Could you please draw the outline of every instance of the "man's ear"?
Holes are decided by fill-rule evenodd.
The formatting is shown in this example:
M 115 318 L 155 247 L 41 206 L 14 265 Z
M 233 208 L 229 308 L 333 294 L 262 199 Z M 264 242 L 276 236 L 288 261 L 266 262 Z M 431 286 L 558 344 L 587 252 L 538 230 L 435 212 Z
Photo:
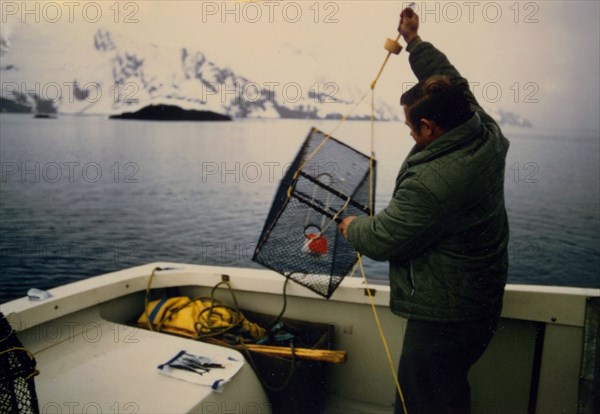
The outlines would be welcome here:
M 422 128 L 423 134 L 427 137 L 437 138 L 439 136 L 445 134 L 441 127 L 434 121 L 423 118 L 420 121 L 420 127 Z
M 420 126 L 421 130 L 424 135 L 429 137 L 430 136 L 435 133 L 436 126 L 435 122 L 424 118 L 423 117 L 420 121 Z

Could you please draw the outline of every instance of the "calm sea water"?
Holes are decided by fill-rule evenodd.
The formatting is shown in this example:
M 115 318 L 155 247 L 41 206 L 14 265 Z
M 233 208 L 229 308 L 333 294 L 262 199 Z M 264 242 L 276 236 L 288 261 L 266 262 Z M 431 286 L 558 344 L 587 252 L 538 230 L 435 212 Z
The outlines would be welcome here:
M 226 123 L 180 123 L 117 121 L 91 116 L 81 117 L 63 116 L 55 120 L 37 120 L 25 115 L 2 114 L 0 118 L 0 303 L 24 295 L 30 287 L 47 288 L 135 265 L 156 261 L 165 261 L 259 268 L 250 260 L 280 179 L 312 125 L 328 132 L 337 124 L 329 121 L 249 120 Z M 528 131 L 505 131 L 511 142 L 506 172 L 506 199 L 511 228 L 509 281 L 515 283 L 591 287 L 600 287 L 598 272 L 600 267 L 599 140 L 598 134 Z M 390 197 L 396 172 L 412 144 L 406 127 L 400 123 L 379 123 L 376 130 L 376 153 L 378 161 L 377 209 L 384 208 Z M 355 121 L 344 123 L 333 135 L 367 154 L 369 150 L 369 123 Z M 385 280 L 388 264 L 367 261 L 365 267 L 370 278 Z

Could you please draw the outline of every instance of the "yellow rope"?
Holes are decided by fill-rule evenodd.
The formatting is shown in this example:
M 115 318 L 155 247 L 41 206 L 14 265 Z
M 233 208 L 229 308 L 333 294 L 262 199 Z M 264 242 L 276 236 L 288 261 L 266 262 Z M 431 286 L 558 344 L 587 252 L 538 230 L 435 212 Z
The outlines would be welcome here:
M 357 253 L 358 261 L 361 271 L 373 313 L 379 332 L 390 366 L 390 367 L 403 408 L 404 413 L 408 414 L 403 393 L 398 379 L 391 355 L 387 341 L 381 325 L 375 305 L 367 280 L 362 263 L 361 257 L 360 253 Z
M 234 289 L 228 281 L 221 281 L 212 288 L 210 297 L 211 305 L 200 312 L 198 316 L 198 320 L 194 326 L 197 332 L 197 336 L 193 339 L 201 339 L 222 334 L 234 329 L 245 321 L 252 323 L 248 321 L 240 309 Z M 154 331 L 161 332 L 163 329 L 163 325 L 183 309 L 197 301 L 204 299 L 200 297 L 190 298 L 183 304 L 166 311 L 162 318 L 154 328 L 149 316 L 149 298 L 153 279 L 155 276 L 155 272 L 162 269 L 158 267 L 153 269 L 149 278 L 147 284 L 144 302 L 144 314 L 147 322 L 147 326 L 150 331 Z M 230 311 L 233 321 L 228 327 L 213 327 L 211 324 L 211 318 L 213 310 L 218 307 L 224 308 Z M 232 297 L 234 304 L 234 308 L 224 304 L 215 299 L 215 290 L 222 285 L 226 285 Z M 207 325 L 202 325 L 200 318 L 205 312 L 209 312 L 207 319 Z M 202 327 L 211 331 L 207 333 L 202 333 Z
M 0 351 L 0 355 L 16 351 L 22 351 L 27 353 L 31 360 L 35 360 L 33 355 L 27 348 L 23 347 L 13 347 L 2 351 Z M 34 369 L 30 374 L 25 377 L 21 377 L 25 380 L 28 380 L 33 377 L 39 375 L 40 372 L 38 370 Z
M 408 414 L 404 396 L 401 388 L 388 345 L 376 308 L 362 263 L 361 254 L 357 252 L 358 264 L 361 270 L 362 277 L 365 285 L 374 317 L 386 354 L 395 383 L 402 405 L 404 414 Z M 371 135 L 371 153 L 370 160 L 369 199 L 370 217 L 372 218 L 374 214 L 374 207 L 373 203 L 374 199 L 374 144 L 375 108 L 375 87 L 392 52 L 389 52 L 384 61 L 375 79 L 371 84 Z M 399 33 L 396 42 L 401 37 Z
M 1 339 L 0 338 L 0 343 L 6 340 L 12 336 L 15 332 L 15 331 L 11 329 L 11 331 L 8 335 Z
M 356 103 L 338 122 L 334 128 L 330 132 L 325 134 L 323 141 L 305 158 L 297 170 L 294 174 L 292 181 L 296 179 L 304 167 L 316 154 L 320 150 L 339 127 L 342 123 L 348 119 L 348 118 L 354 111 L 358 106 L 364 100 L 368 94 L 367 91 Z M 292 190 L 292 186 L 290 186 L 287 193 L 288 199 L 291 198 Z
M 374 206 L 372 204 L 373 196 L 372 192 L 373 184 L 373 170 L 374 150 L 373 146 L 374 138 L 375 105 L 374 98 L 374 90 L 379 79 L 392 53 L 389 51 L 383 62 L 375 79 L 370 85 L 371 93 L 371 143 L 370 166 L 370 205 L 371 215 L 372 215 Z M 334 128 L 330 132 L 326 134 L 323 140 L 303 161 L 293 176 L 293 181 L 297 178 L 303 168 L 316 154 L 325 144 L 342 123 L 345 122 L 358 106 L 367 97 L 368 92 L 356 102 L 356 103 L 338 122 Z M 291 198 L 292 192 L 292 186 L 290 186 L 287 193 L 288 199 Z M 396 42 L 400 39 L 400 34 L 397 35 Z
M 30 359 L 34 359 L 33 355 L 27 348 L 21 347 L 13 347 L 2 351 L 0 351 L 0 355 L 11 352 L 16 351 L 23 351 L 27 353 L 30 358 Z
M 152 284 L 153 279 L 155 275 L 155 272 L 160 269 L 158 267 L 153 269 L 147 283 L 146 292 L 144 302 L 144 314 L 146 318 L 147 322 L 148 329 L 151 331 L 154 331 L 152 324 L 150 320 L 148 309 L 149 300 L 149 296 Z
M 36 368 L 36 370 L 34 370 L 26 377 L 23 379 L 27 381 L 28 380 L 35 376 L 39 375 L 40 374 L 40 370 L 39 372 Z
M 370 118 L 371 124 L 371 145 L 369 169 L 369 201 L 370 217 L 373 217 L 374 211 L 374 196 L 373 192 L 374 188 L 374 135 L 375 113 L 375 95 L 374 91 L 377 83 L 392 53 L 389 51 L 380 68 L 376 77 L 370 85 L 371 93 L 371 114 Z M 391 370 L 403 408 L 404 414 L 408 414 L 403 393 L 399 382 L 389 348 L 368 284 L 365 272 L 363 267 L 360 253 L 357 252 L 358 262 L 367 291 L 373 313 L 380 335 L 390 366 Z M 366 93 L 353 107 L 347 114 L 343 116 L 333 130 L 325 136 L 323 140 L 303 162 L 293 176 L 293 181 L 295 180 L 308 161 L 312 159 L 315 155 L 325 144 L 338 127 L 345 121 L 362 101 L 366 98 Z M 288 199 L 292 197 L 292 186 L 290 186 L 287 193 Z M 355 265 L 351 276 L 353 276 L 356 269 Z M 396 42 L 400 39 L 400 34 L 397 35 Z
M 375 79 L 371 84 L 371 90 L 374 90 L 377 82 L 379 79 L 388 60 L 389 60 L 391 53 L 389 51 Z M 401 34 L 399 33 L 396 39 L 395 39 L 397 43 L 400 38 Z
M 370 129 L 371 132 L 370 137 L 371 142 L 370 145 L 369 176 L 369 201 L 370 217 L 373 217 L 374 211 L 374 206 L 373 204 L 374 196 L 373 192 L 374 188 L 374 159 L 375 155 L 374 150 L 374 137 L 375 115 L 375 90 L 371 88 L 371 106 Z

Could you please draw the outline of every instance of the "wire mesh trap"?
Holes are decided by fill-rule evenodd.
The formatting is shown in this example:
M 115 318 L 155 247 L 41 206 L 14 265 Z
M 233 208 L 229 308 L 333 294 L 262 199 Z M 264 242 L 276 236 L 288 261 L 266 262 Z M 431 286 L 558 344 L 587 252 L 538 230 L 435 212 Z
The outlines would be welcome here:
M 337 229 L 337 225 L 346 215 L 369 215 L 372 208 L 370 204 L 370 158 L 345 144 L 312 127 L 287 173 L 280 184 L 252 259 L 325 297 L 329 298 L 357 261 L 356 251 Z M 375 160 L 373 160 L 372 192 L 374 206 Z
M 4 314 L 0 312 L 0 413 L 36 414 L 40 412 L 39 409 L 37 396 L 33 377 L 38 374 L 36 367 L 36 362 L 32 354 L 25 348 L 17 337 L 16 333 L 9 324 Z

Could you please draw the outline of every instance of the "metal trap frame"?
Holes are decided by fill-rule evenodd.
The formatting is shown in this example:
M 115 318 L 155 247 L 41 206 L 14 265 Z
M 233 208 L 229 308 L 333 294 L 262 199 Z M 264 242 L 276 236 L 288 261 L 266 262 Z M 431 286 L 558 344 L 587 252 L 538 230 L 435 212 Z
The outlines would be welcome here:
M 336 225 L 347 215 L 370 215 L 374 201 L 376 161 L 368 156 L 313 127 L 310 131 L 289 169 L 280 183 L 253 256 L 252 260 L 285 276 L 328 299 L 357 262 L 357 252 L 338 230 Z M 374 198 L 370 206 L 371 192 Z

